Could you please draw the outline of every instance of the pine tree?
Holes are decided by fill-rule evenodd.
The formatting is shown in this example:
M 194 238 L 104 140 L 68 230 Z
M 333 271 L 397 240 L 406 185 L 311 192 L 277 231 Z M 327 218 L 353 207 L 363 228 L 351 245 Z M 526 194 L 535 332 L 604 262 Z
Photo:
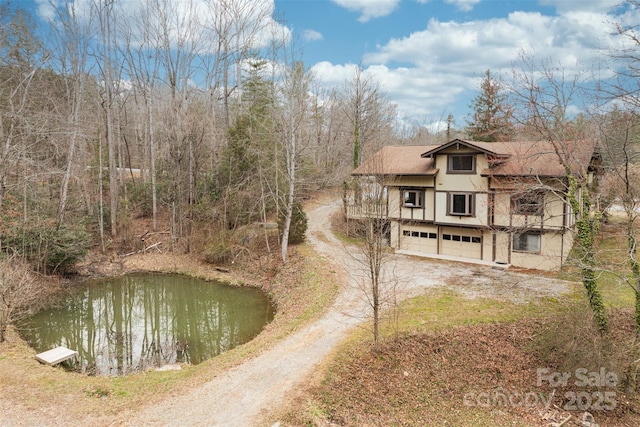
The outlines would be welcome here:
M 512 117 L 512 111 L 510 107 L 507 103 L 507 98 L 503 91 L 499 81 L 492 78 L 490 70 L 486 70 L 485 76 L 480 86 L 480 92 L 473 100 L 471 107 L 473 110 L 473 117 L 466 129 L 468 136 L 471 140 L 490 142 L 505 141 L 511 139 L 514 133 L 513 125 L 511 121 Z

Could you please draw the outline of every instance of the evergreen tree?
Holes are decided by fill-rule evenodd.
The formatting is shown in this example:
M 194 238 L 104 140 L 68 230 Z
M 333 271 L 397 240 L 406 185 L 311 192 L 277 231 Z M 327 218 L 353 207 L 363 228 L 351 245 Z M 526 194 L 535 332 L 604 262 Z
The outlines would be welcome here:
M 511 121 L 512 117 L 512 111 L 507 102 L 506 96 L 503 92 L 500 83 L 491 76 L 490 70 L 486 70 L 485 76 L 480 86 L 480 92 L 473 100 L 471 107 L 473 110 L 473 117 L 466 129 L 468 137 L 472 140 L 490 142 L 505 141 L 511 139 L 514 133 L 514 128 Z

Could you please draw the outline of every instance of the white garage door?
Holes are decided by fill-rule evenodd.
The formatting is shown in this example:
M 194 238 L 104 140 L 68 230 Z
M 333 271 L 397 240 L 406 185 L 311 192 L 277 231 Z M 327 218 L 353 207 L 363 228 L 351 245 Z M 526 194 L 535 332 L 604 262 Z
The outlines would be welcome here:
M 472 230 L 458 229 L 443 229 L 441 236 L 441 253 L 447 255 L 478 259 L 482 259 L 482 238 L 480 233 Z

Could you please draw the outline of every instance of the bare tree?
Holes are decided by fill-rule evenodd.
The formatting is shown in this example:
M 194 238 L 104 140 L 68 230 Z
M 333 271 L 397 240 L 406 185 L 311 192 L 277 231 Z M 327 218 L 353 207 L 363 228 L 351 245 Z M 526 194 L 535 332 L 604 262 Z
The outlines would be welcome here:
M 34 310 L 44 302 L 46 295 L 46 288 L 36 281 L 34 275 L 29 270 L 28 266 L 15 257 L 0 258 L 0 343 L 5 341 L 8 326 L 17 323 L 32 314 Z
M 358 171 L 363 174 L 357 178 L 360 182 L 354 189 L 361 194 L 352 196 L 356 206 L 349 210 L 357 227 L 361 240 L 358 244 L 360 251 L 354 254 L 354 259 L 361 267 L 362 277 L 358 281 L 371 309 L 372 329 L 375 350 L 379 349 L 381 322 L 385 313 L 392 313 L 396 305 L 397 289 L 398 283 L 393 274 L 392 264 L 389 259 L 391 252 L 388 242 L 389 225 L 387 208 L 388 204 L 387 195 L 387 186 L 391 184 L 388 177 L 384 172 L 385 157 L 379 153 L 364 163 Z
M 102 97 L 101 104 L 104 115 L 105 134 L 108 154 L 110 223 L 111 234 L 114 238 L 118 234 L 117 225 L 117 217 L 119 202 L 118 167 L 117 156 L 119 143 L 117 133 L 118 126 L 116 122 L 118 113 L 117 85 L 120 83 L 117 62 L 114 58 L 116 54 L 116 8 L 113 0 L 94 0 L 92 12 L 96 14 L 98 21 L 100 41 L 100 49 L 97 53 L 98 64 L 102 81 Z
M 372 155 L 384 144 L 381 137 L 386 136 L 383 130 L 390 125 L 396 111 L 391 104 L 385 101 L 385 94 L 377 82 L 370 76 L 363 75 L 363 70 L 357 66 L 353 79 L 345 84 L 343 95 L 343 113 L 350 122 L 351 133 L 353 146 L 353 168 L 358 167 L 362 162 L 365 155 Z
M 66 99 L 69 105 L 65 110 L 67 116 L 63 124 L 67 131 L 63 133 L 68 142 L 67 158 L 60 189 L 58 208 L 58 226 L 60 227 L 63 223 L 67 206 L 69 185 L 76 163 L 76 154 L 78 147 L 86 138 L 82 124 L 82 110 L 87 108 L 85 101 L 88 91 L 85 87 L 88 79 L 88 71 L 87 63 L 92 22 L 91 15 L 87 21 L 79 17 L 77 9 L 67 0 L 63 6 L 54 8 L 56 14 L 55 23 L 52 27 L 55 35 L 56 51 L 61 71 L 66 87 Z
M 308 88 L 310 75 L 305 73 L 303 64 L 299 62 L 292 62 L 287 69 L 285 80 L 283 84 L 283 127 L 281 131 L 281 143 L 283 147 L 285 162 L 286 195 L 283 206 L 285 219 L 282 234 L 281 249 L 282 259 L 285 264 L 288 258 L 288 243 L 296 193 L 296 170 L 298 166 L 300 151 L 307 143 L 310 135 L 306 126 L 308 122 Z
M 32 101 L 32 89 L 37 74 L 48 59 L 40 55 L 41 49 L 41 43 L 35 36 L 29 18 L 24 11 L 18 11 L 14 14 L 9 13 L 9 8 L 0 7 L 0 72 L 0 97 L 3 107 L 0 112 L 0 207 L 2 207 L 10 183 L 9 178 L 11 173 L 16 173 L 18 163 L 22 160 L 24 165 L 28 154 L 27 143 L 32 140 L 33 134 L 29 121 L 33 116 L 30 108 Z M 24 185 L 26 194 L 26 179 Z
M 538 61 L 534 58 L 522 54 L 519 68 L 514 68 L 511 92 L 516 116 L 525 134 L 536 140 L 545 140 L 550 142 L 556 157 L 565 170 L 564 181 L 559 183 L 564 189 L 564 194 L 569 204 L 571 214 L 574 218 L 577 231 L 577 243 L 580 249 L 578 262 L 582 275 L 582 280 L 596 324 L 601 333 L 606 333 L 608 329 L 608 321 L 603 299 L 598 286 L 598 267 L 596 253 L 596 240 L 600 225 L 600 212 L 594 209 L 591 192 L 595 190 L 589 186 L 588 164 L 580 164 L 575 151 L 582 143 L 591 144 L 592 141 L 583 142 L 587 136 L 576 122 L 570 119 L 570 109 L 576 105 L 583 89 L 584 74 L 569 75 L 563 67 L 546 60 Z M 581 174 L 574 173 L 575 169 L 581 169 Z

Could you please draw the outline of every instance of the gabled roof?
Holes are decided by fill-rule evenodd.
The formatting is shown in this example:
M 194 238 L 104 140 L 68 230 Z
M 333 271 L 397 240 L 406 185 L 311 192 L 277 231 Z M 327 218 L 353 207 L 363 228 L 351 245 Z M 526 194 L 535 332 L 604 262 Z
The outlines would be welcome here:
M 366 161 L 353 171 L 351 175 L 407 175 L 430 176 L 436 175 L 438 171 L 435 167 L 434 159 L 421 157 L 420 155 L 434 146 L 424 145 L 421 146 L 385 146 L 372 157 Z
M 501 177 L 510 176 L 564 177 L 566 173 L 566 164 L 574 175 L 582 175 L 586 173 L 594 155 L 595 141 L 584 140 L 560 142 L 542 141 L 484 142 L 455 139 L 449 142 L 438 145 L 406 146 L 386 146 L 352 172 L 352 175 L 415 175 L 432 176 L 437 174 L 439 170 L 435 166 L 435 155 L 451 147 L 464 147 L 486 154 L 490 161 L 490 167 L 482 171 L 481 175 Z
M 497 143 L 493 143 L 458 139 L 453 140 L 443 144 L 431 147 L 431 149 L 421 154 L 422 157 L 431 157 L 441 151 L 454 146 L 463 146 L 478 151 L 483 152 L 486 154 L 496 156 L 503 156 L 506 154 L 501 153 L 502 149 Z

